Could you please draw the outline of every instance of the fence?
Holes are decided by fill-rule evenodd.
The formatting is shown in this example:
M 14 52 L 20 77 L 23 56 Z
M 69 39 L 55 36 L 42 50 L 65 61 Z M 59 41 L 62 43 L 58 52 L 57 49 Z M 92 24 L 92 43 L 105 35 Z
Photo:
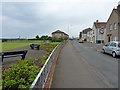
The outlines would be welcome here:
M 35 89 L 40 88 L 44 88 L 48 75 L 53 62 L 55 56 L 58 50 L 62 45 L 64 42 L 60 43 L 62 44 L 57 45 L 49 56 L 47 60 L 46 61 L 46 62 L 42 68 L 33 82 L 30 87 L 30 89 L 32 89 L 37 88 Z

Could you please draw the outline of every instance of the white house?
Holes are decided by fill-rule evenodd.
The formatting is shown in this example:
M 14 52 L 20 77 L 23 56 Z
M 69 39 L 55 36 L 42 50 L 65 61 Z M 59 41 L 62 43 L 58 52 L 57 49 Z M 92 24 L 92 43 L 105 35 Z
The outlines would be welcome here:
M 92 29 L 90 27 L 89 30 L 87 32 L 87 42 L 92 42 Z
M 83 30 L 82 31 L 82 38 L 84 41 L 88 41 L 88 43 L 91 39 L 90 38 L 90 31 L 92 31 L 92 29 L 91 28 L 87 28 Z
M 95 43 L 104 43 L 105 42 L 106 28 L 106 22 L 99 22 L 97 19 L 96 22 L 93 23 L 92 32 L 92 36 L 91 34 L 92 38 L 92 42 Z

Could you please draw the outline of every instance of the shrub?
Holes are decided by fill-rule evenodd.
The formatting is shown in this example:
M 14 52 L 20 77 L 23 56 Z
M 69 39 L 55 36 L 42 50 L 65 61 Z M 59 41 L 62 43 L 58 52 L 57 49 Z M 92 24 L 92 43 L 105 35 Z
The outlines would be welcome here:
M 46 49 L 50 54 L 52 52 L 53 48 L 46 48 Z
M 41 60 L 41 61 L 40 65 L 43 66 L 45 64 L 46 60 Z
M 53 42 L 49 44 L 54 47 L 55 47 L 59 44 L 61 43 L 59 42 Z
M 64 40 L 60 38 L 52 38 L 52 40 L 50 41 L 55 42 L 62 42 Z
M 15 64 L 11 65 L 10 69 L 4 70 L 3 73 L 3 89 L 7 89 L 10 88 L 8 89 L 19 88 L 29 88 L 36 76 L 40 70 L 41 69 L 37 67 L 32 61 L 33 60 L 21 60 L 16 63 L 18 64 Z
M 40 64 L 42 67 L 45 63 L 48 57 L 48 55 L 46 55 L 42 57 L 41 60 Z

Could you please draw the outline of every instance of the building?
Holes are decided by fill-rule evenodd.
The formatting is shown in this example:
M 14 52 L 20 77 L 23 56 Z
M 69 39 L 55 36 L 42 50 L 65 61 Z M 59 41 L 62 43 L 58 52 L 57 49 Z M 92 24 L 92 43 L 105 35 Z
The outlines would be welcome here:
M 119 16 L 118 17 L 118 41 L 120 41 L 120 0 L 117 7 L 117 8 Z
M 106 42 L 114 41 L 118 41 L 119 40 L 120 42 L 120 2 L 116 9 L 114 8 L 111 13 L 107 21 L 106 28 Z
M 81 35 L 83 40 L 86 41 L 90 40 L 89 39 L 87 32 L 91 31 L 93 29 L 89 28 L 85 28 L 87 29 L 82 30 L 82 35 Z
M 95 43 L 104 43 L 105 42 L 106 34 L 106 22 L 99 22 L 97 19 L 96 22 L 93 23 L 92 32 L 92 42 Z
M 87 28 L 89 29 L 87 32 L 87 42 L 92 42 L 92 29 L 91 28 Z
M 79 35 L 79 39 L 82 39 L 82 32 L 80 32 Z
M 69 35 L 62 31 L 58 30 L 54 32 L 52 32 L 52 37 L 55 38 L 60 38 L 66 40 L 69 38 Z

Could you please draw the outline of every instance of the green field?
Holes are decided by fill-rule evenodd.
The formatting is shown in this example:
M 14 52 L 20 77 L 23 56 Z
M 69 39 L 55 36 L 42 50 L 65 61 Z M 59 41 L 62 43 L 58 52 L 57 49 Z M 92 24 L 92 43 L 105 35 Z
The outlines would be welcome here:
M 48 42 L 49 41 L 36 40 L 32 41 L 34 40 L 12 40 L 14 41 L 9 41 L 1 43 L 0 44 L 0 51 L 8 50 L 20 47 L 26 46 L 32 44 L 40 44 L 42 46 Z M 56 45 L 60 43 L 58 42 L 49 43 L 52 45 Z M 1 49 L 1 47 L 2 47 L 2 48 Z

